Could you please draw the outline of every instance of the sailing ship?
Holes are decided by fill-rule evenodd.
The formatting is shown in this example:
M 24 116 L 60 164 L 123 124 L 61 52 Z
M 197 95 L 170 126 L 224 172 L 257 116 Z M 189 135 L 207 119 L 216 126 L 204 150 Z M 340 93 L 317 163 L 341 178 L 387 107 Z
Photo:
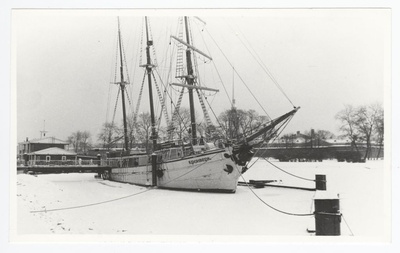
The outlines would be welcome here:
M 185 36 L 178 37 L 170 36 L 185 49 L 185 62 L 181 57 L 181 62 L 186 64 L 186 72 L 179 76 L 179 82 L 170 84 L 186 89 L 189 97 L 190 115 L 190 128 L 186 130 L 190 133 L 190 140 L 174 139 L 158 143 L 156 124 L 156 118 L 154 110 L 152 77 L 155 66 L 152 61 L 150 52 L 154 42 L 149 37 L 148 20 L 145 16 L 146 44 L 145 42 L 146 63 L 140 66 L 145 68 L 145 77 L 147 74 L 150 110 L 152 151 L 147 153 L 131 154 L 129 145 L 125 99 L 126 83 L 124 75 L 123 53 L 121 43 L 121 30 L 118 20 L 118 36 L 120 60 L 120 82 L 118 82 L 121 91 L 124 132 L 124 147 L 125 153 L 121 156 L 107 158 L 107 164 L 112 168 L 103 172 L 103 178 L 114 181 L 146 186 L 154 186 L 161 188 L 184 190 L 228 192 L 236 192 L 239 178 L 249 167 L 249 163 L 254 155 L 253 147 L 260 138 L 265 142 L 271 139 L 278 131 L 297 111 L 298 107 L 275 119 L 262 126 L 259 130 L 251 135 L 232 141 L 227 138 L 214 142 L 208 142 L 203 136 L 199 137 L 196 129 L 197 125 L 194 108 L 194 92 L 201 90 L 213 90 L 198 84 L 193 67 L 193 54 L 199 54 L 210 59 L 212 58 L 193 46 L 191 39 L 188 22 L 188 17 L 183 18 Z M 174 122 L 179 120 L 179 113 L 176 109 L 168 130 L 173 132 Z

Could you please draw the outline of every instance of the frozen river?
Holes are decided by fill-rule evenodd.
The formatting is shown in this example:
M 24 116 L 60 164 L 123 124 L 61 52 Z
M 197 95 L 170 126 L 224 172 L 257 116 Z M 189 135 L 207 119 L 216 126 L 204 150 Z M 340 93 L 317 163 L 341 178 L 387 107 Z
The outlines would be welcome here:
M 186 237 L 216 240 L 223 238 L 219 236 L 238 236 L 245 241 L 249 239 L 261 240 L 267 236 L 313 236 L 306 229 L 314 229 L 314 217 L 289 215 L 277 212 L 260 201 L 255 194 L 267 204 L 285 212 L 296 214 L 308 214 L 313 212 L 314 191 L 308 191 L 270 187 L 250 189 L 246 186 L 238 186 L 237 192 L 233 194 L 192 192 L 152 189 L 133 185 L 95 179 L 94 174 L 73 174 L 31 175 L 21 174 L 17 176 L 17 232 L 18 236 L 60 234 L 75 235 L 75 239 L 85 235 L 135 235 L 137 239 L 161 235 L 166 237 L 180 235 L 182 239 Z M 306 163 L 274 162 L 275 165 L 286 171 L 305 178 L 314 179 L 316 174 L 326 175 L 328 193 L 335 195 L 339 194 L 341 211 L 344 219 L 341 224 L 342 237 L 361 238 L 372 238 L 377 241 L 388 241 L 390 216 L 390 178 L 382 160 L 363 163 L 341 163 L 333 161 Z M 283 172 L 265 161 L 259 161 L 240 180 L 276 180 L 281 185 L 315 188 L 315 183 L 297 178 Z

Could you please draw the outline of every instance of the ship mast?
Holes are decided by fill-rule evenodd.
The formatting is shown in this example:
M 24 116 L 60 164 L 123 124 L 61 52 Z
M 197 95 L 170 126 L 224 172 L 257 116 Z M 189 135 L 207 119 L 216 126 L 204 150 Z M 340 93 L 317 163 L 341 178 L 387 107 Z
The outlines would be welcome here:
M 120 85 L 122 101 L 123 116 L 124 134 L 125 150 L 129 155 L 129 144 L 127 130 L 126 107 L 125 109 L 125 87 L 127 83 L 124 79 L 123 68 L 123 61 L 122 46 L 121 35 L 119 17 L 118 19 L 118 37 L 119 43 L 120 63 L 120 75 L 121 79 L 119 83 L 118 84 Z
M 145 17 L 146 35 L 147 44 L 146 45 L 146 50 L 147 64 L 143 66 L 146 67 L 146 71 L 148 76 L 148 80 L 149 98 L 150 107 L 151 125 L 151 129 L 152 133 L 151 136 L 153 147 L 153 153 L 157 148 L 157 136 L 155 122 L 155 118 L 154 107 L 152 89 L 152 83 L 151 79 L 152 73 L 152 68 L 155 66 L 151 64 L 150 51 L 150 46 L 154 45 L 153 44 L 153 41 L 149 39 L 148 24 L 147 17 Z
M 195 112 L 194 108 L 193 89 L 188 88 L 189 98 L 190 107 L 191 123 L 192 144 L 193 145 L 197 145 L 196 126 Z M 193 67 L 192 64 L 191 56 L 191 52 L 189 47 L 187 47 L 186 52 L 187 70 L 187 74 L 186 81 L 188 85 L 194 85 Z M 190 44 L 190 40 L 188 24 L 188 17 L 185 16 L 184 19 L 185 23 L 186 37 L 186 41 L 189 46 Z

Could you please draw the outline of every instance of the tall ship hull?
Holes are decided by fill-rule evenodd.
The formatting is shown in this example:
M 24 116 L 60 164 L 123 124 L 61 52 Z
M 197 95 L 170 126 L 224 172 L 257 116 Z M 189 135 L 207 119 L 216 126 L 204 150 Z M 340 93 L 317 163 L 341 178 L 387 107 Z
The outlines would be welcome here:
M 186 190 L 205 191 L 228 192 L 235 192 L 242 168 L 236 165 L 234 161 L 229 154 L 229 149 L 215 149 L 199 154 L 173 159 L 166 161 L 160 161 L 166 156 L 158 155 L 156 173 L 153 172 L 151 160 L 151 156 L 143 155 L 111 159 L 109 160 L 115 167 L 110 170 L 109 178 L 114 181 L 147 186 L 152 185 L 154 175 L 155 173 L 157 183 L 155 184 L 160 188 Z M 172 153 L 170 151 L 165 153 Z

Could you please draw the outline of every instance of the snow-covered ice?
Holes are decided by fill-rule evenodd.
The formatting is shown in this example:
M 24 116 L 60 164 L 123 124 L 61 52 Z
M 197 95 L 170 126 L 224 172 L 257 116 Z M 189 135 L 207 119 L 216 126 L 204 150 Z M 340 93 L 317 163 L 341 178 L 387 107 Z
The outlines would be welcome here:
M 72 173 L 67 174 L 33 175 L 21 174 L 17 175 L 17 235 L 65 234 L 82 235 L 181 235 L 200 236 L 209 235 L 248 236 L 312 236 L 306 229 L 314 229 L 314 216 L 293 216 L 280 213 L 263 204 L 253 193 L 257 194 L 263 201 L 282 211 L 299 214 L 313 213 L 313 199 L 316 192 L 300 190 L 270 187 L 251 189 L 246 186 L 239 186 L 235 194 L 194 192 L 153 189 L 94 178 L 94 174 Z M 390 200 L 384 184 L 390 183 L 385 177 L 384 161 L 378 160 L 365 163 L 342 163 L 331 161 L 303 163 L 285 162 L 273 162 L 279 167 L 289 172 L 305 178 L 314 179 L 316 174 L 326 175 L 328 192 L 335 195 L 339 194 L 341 211 L 344 219 L 341 224 L 342 237 L 361 236 L 380 239 L 390 231 L 388 212 Z M 296 186 L 314 188 L 316 183 L 293 177 L 275 168 L 265 161 L 260 160 L 239 180 L 278 180 L 280 185 Z

